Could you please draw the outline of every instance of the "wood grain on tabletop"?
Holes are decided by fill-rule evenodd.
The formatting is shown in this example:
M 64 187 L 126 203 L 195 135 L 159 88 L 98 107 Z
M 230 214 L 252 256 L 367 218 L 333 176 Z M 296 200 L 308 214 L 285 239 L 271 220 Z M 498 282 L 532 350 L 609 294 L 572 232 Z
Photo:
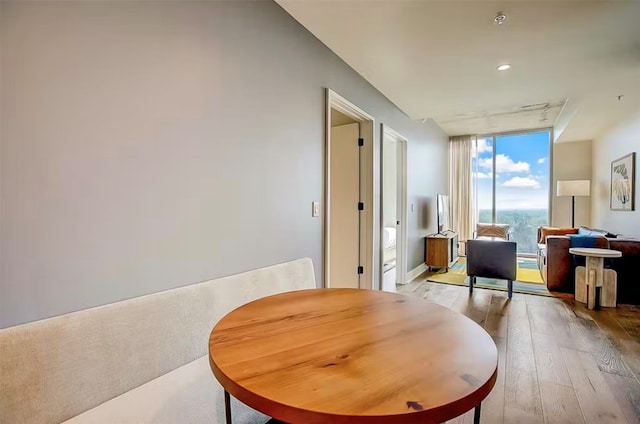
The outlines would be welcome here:
M 434 303 L 399 294 L 353 289 L 318 289 L 293 292 L 267 297 L 240 307 L 219 321 L 210 336 L 210 363 L 215 376 L 232 395 L 251 406 L 273 417 L 292 424 L 322 422 L 343 423 L 409 423 L 442 422 L 462 414 L 479 404 L 491 390 L 496 379 L 497 349 L 489 334 L 476 323 L 459 313 Z

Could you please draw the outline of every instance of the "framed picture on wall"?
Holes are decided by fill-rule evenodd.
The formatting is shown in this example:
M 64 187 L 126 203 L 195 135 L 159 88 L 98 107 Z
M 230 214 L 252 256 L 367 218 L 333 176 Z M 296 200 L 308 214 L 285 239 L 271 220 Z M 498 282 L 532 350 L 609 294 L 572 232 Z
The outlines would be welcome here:
M 634 152 L 613 161 L 612 160 L 611 167 L 610 205 L 610 210 L 627 211 L 633 211 L 635 206 L 635 152 Z

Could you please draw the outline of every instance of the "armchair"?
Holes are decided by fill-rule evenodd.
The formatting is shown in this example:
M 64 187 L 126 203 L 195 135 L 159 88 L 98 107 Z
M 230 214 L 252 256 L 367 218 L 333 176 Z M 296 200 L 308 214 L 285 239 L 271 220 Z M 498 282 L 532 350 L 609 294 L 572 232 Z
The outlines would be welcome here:
M 509 232 L 510 226 L 507 224 L 500 224 L 476 223 L 476 229 L 473 233 L 473 239 L 484 238 L 500 238 L 505 240 L 509 240 Z
M 512 298 L 512 292 L 513 282 L 516 278 L 517 272 L 517 263 L 516 242 L 503 240 L 480 240 L 467 240 L 467 274 L 469 277 L 469 290 L 471 295 L 477 277 L 504 279 L 508 281 L 508 297 Z

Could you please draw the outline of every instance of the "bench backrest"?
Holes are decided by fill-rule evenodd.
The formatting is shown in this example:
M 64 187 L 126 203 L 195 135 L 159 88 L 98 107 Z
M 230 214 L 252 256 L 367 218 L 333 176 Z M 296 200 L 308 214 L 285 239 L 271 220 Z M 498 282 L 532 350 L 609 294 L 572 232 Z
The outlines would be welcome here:
M 510 228 L 508 224 L 493 224 L 477 223 L 476 228 L 475 237 L 495 237 L 505 239 L 505 240 L 509 239 L 509 228 Z
M 0 423 L 59 423 L 207 354 L 209 333 L 217 321 L 236 307 L 262 297 L 282 292 L 316 287 L 311 259 L 301 259 L 290 262 L 106 305 L 0 330 Z

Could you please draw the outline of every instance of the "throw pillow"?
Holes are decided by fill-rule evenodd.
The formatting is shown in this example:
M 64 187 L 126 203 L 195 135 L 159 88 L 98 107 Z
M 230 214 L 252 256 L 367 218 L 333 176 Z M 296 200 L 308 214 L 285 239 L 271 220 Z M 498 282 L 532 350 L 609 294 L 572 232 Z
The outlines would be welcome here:
M 590 235 L 578 234 L 569 234 L 568 236 L 570 240 L 570 247 L 585 248 L 591 248 L 595 247 L 596 239 L 603 236 Z
M 582 235 L 593 236 L 601 236 L 605 237 L 609 234 L 606 230 L 594 229 L 588 227 L 582 226 L 578 229 L 578 234 Z
M 604 239 L 604 236 L 598 235 L 586 235 L 577 233 L 579 234 L 571 234 L 567 236 L 570 240 L 570 248 L 586 248 L 603 247 L 601 243 L 596 244 L 598 239 Z M 585 266 L 586 258 L 582 256 L 578 255 L 572 255 L 574 268 L 578 266 Z
M 546 237 L 552 235 L 560 235 L 577 234 L 579 229 L 574 228 L 570 228 L 548 227 L 540 227 L 540 237 L 539 244 L 546 244 Z

